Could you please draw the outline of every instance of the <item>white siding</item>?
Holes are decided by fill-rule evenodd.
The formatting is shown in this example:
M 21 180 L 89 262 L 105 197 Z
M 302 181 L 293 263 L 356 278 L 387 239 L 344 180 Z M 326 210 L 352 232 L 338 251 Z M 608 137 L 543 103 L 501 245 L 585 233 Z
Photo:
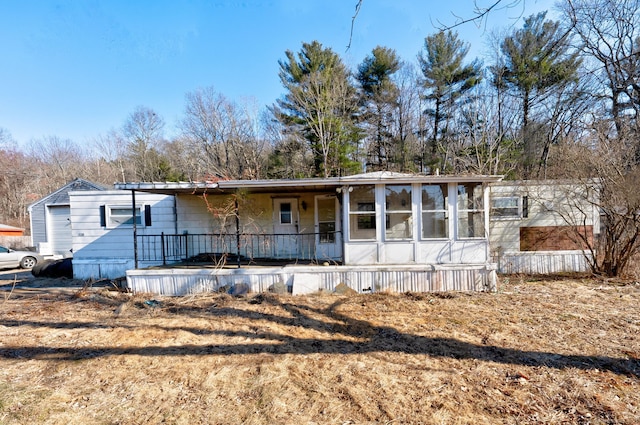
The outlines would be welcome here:
M 274 283 L 281 282 L 288 286 L 293 294 L 323 291 L 333 292 L 338 284 L 344 283 L 359 293 L 367 293 L 384 291 L 393 292 L 466 291 L 496 291 L 496 270 L 488 265 L 442 265 L 440 266 L 356 266 L 295 266 L 278 268 L 230 269 L 174 269 L 152 270 L 127 270 L 127 284 L 129 289 L 136 293 L 154 293 L 164 295 L 184 295 L 198 293 L 214 292 L 224 286 L 231 286 L 241 283 L 247 285 L 253 293 L 266 292 Z M 295 285 L 300 285 L 303 289 L 299 292 Z
M 498 272 L 506 274 L 516 274 L 520 273 L 536 275 L 541 274 L 569 273 L 574 272 L 585 272 L 590 271 L 589 262 L 582 251 L 538 251 L 536 252 L 506 253 L 497 257 Z
M 594 236 L 600 232 L 598 211 L 594 204 L 584 199 L 585 186 L 575 183 L 548 181 L 506 181 L 491 184 L 491 197 L 515 197 L 519 199 L 521 212 L 523 197 L 527 196 L 528 206 L 528 215 L 512 218 L 492 218 L 490 222 L 490 235 L 491 257 L 498 265 L 498 273 L 547 274 L 565 272 L 580 272 L 588 270 L 588 264 L 582 250 L 558 251 L 520 251 L 520 229 L 524 227 L 535 227 L 581 225 L 593 226 Z
M 599 232 L 599 222 L 597 209 L 582 198 L 580 186 L 573 184 L 559 183 L 551 181 L 545 182 L 503 182 L 491 184 L 491 197 L 518 197 L 521 202 L 525 195 L 528 200 L 528 217 L 499 219 L 492 217 L 490 224 L 490 239 L 492 250 L 500 250 L 504 252 L 518 252 L 520 248 L 520 228 L 538 226 L 566 226 L 571 223 L 580 224 L 593 225 L 595 234 Z M 581 216 L 580 210 L 588 212 L 586 216 Z M 578 203 L 579 208 L 572 208 L 571 204 Z
M 101 216 L 100 207 L 112 205 L 130 206 L 132 202 L 131 191 L 94 191 L 70 192 L 72 234 L 74 258 L 74 277 L 79 279 L 98 278 L 112 278 L 124 276 L 126 270 L 134 266 L 134 257 L 133 228 L 129 226 L 110 228 L 101 226 Z M 174 197 L 169 195 L 153 194 L 136 192 L 136 204 L 142 207 L 148 204 L 151 208 L 152 226 L 138 226 L 137 231 L 138 235 L 167 233 L 176 233 L 175 210 Z

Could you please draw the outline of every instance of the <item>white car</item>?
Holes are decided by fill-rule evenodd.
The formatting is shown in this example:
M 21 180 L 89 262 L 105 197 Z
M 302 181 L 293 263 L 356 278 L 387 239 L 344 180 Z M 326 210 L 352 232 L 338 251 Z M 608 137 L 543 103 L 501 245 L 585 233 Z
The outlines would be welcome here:
M 17 251 L 0 245 L 0 268 L 16 268 L 18 267 L 26 269 L 32 269 L 42 258 L 39 254 L 29 251 Z

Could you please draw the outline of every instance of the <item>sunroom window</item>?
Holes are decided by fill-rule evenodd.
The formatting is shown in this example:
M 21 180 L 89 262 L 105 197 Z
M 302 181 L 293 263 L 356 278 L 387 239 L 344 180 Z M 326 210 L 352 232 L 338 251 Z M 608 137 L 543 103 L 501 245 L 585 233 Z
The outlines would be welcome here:
M 374 185 L 363 185 L 361 186 L 352 186 L 349 195 L 349 236 L 351 240 L 376 240 L 376 224 L 375 189 Z
M 385 225 L 385 237 L 387 240 L 400 239 L 408 239 L 412 238 L 413 232 L 412 204 L 411 185 L 386 185 L 385 188 Z
M 426 184 L 422 186 L 422 239 L 444 238 L 448 238 L 449 233 L 448 228 L 448 212 L 447 208 L 448 202 L 448 184 Z
M 480 183 L 465 183 L 457 186 L 458 231 L 458 238 L 480 238 L 485 237 L 484 210 L 483 199 L 483 185 Z

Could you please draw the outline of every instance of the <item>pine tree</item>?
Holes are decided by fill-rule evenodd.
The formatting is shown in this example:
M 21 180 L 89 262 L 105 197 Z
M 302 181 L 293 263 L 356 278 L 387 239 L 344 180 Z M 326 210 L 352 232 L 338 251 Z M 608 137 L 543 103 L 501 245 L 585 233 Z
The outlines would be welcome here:
M 469 45 L 459 39 L 457 33 L 450 31 L 445 32 L 441 31 L 425 38 L 424 49 L 417 57 L 424 77 L 423 83 L 427 93 L 425 98 L 434 105 L 425 112 L 433 118 L 433 125 L 431 137 L 432 141 L 432 157 L 436 156 L 439 142 L 446 131 L 446 124 L 443 129 L 442 124 L 447 122 L 455 111 L 455 107 L 465 98 L 465 94 L 481 81 L 481 64 L 476 60 L 464 66 L 463 62 L 469 50 Z M 442 162 L 439 166 L 445 166 Z
M 349 79 L 349 72 L 338 55 L 329 48 L 324 48 L 318 41 L 303 43 L 302 50 L 297 54 L 291 51 L 286 52 L 286 60 L 279 61 L 280 68 L 279 77 L 287 92 L 272 109 L 277 119 L 283 123 L 287 131 L 296 135 L 307 142 L 313 156 L 315 175 L 327 177 L 333 175 L 350 174 L 358 164 L 351 159 L 359 136 L 354 120 L 357 109 L 356 91 Z

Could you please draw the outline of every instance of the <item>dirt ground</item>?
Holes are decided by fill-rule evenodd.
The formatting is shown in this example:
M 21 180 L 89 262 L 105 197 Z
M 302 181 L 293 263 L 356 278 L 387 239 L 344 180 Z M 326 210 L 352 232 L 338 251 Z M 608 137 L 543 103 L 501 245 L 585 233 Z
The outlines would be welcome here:
M 504 276 L 496 293 L 453 293 L 283 296 L 251 294 L 240 298 L 214 294 L 175 298 L 126 294 L 78 281 L 31 281 L 19 289 L 7 281 L 0 282 L 0 424 L 514 424 L 640 424 L 640 283 L 573 278 L 539 280 Z

